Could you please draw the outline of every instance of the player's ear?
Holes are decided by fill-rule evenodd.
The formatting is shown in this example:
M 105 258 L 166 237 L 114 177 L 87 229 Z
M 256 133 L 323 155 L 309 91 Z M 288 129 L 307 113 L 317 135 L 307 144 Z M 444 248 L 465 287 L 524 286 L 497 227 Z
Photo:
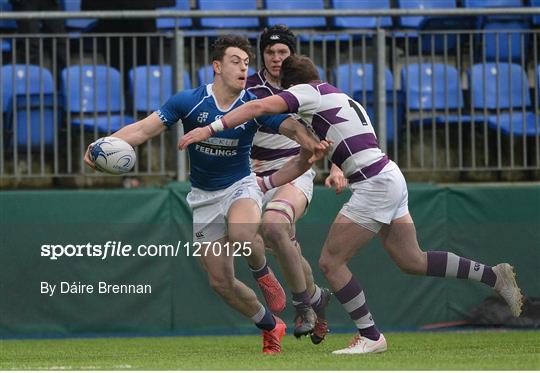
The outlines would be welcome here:
M 213 65 L 214 73 L 219 74 L 221 73 L 222 64 L 221 61 L 219 61 L 215 60 L 214 62 L 213 60 Z

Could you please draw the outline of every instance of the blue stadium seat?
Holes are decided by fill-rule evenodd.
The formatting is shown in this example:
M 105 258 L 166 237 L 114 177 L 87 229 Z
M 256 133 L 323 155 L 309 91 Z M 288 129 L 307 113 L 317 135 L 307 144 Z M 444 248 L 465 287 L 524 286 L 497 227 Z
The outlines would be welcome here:
M 14 20 L 7 20 L 1 19 L 0 22 L 0 30 L 9 31 L 15 31 L 17 28 L 17 22 Z M 8 12 L 12 12 L 12 7 L 10 2 L 8 1 L 10 0 L 0 0 L 0 13 Z
M 337 30 L 333 33 L 318 33 L 314 30 L 312 30 L 307 32 L 297 33 L 297 36 L 300 41 L 306 43 L 314 42 L 315 43 L 321 43 L 325 42 L 329 43 L 338 41 L 345 43 L 352 39 L 357 40 L 364 37 L 368 40 L 373 36 L 370 34 L 366 34 L 361 36 L 357 34 L 350 34 L 341 32 Z
M 536 69 L 536 84 L 537 82 L 536 90 L 538 105 L 540 108 L 540 65 L 538 65 Z
M 355 63 L 351 64 L 343 64 L 334 70 L 334 81 L 336 82 L 336 86 L 342 90 L 343 92 L 352 97 L 354 92 L 361 91 L 372 92 L 374 89 L 374 73 L 372 64 L 366 64 Z M 386 88 L 388 90 L 392 90 L 393 86 L 393 79 L 392 74 L 388 68 L 385 68 Z
M 532 24 L 536 27 L 540 26 L 540 15 L 536 15 L 532 17 Z M 531 8 L 532 7 L 540 7 L 540 0 L 529 0 Z
M 468 8 L 486 8 L 491 7 L 495 8 L 506 7 L 523 7 L 523 0 L 487 0 L 489 1 L 483 0 L 462 0 L 463 7 Z
M 527 16 L 505 15 L 498 15 L 494 16 L 487 16 L 481 17 L 478 23 L 479 28 L 485 30 L 485 39 L 480 34 L 475 37 L 475 43 L 483 43 L 483 50 L 478 48 L 475 59 L 480 60 L 484 58 L 483 53 L 484 51 L 487 61 L 494 61 L 498 59 L 504 62 L 508 62 L 510 57 L 511 62 L 519 62 L 523 53 L 526 60 L 527 56 L 529 39 L 529 33 L 525 31 L 530 28 L 531 21 L 531 17 Z M 518 8 L 523 6 L 523 0 L 492 0 L 488 1 L 474 0 L 464 0 L 463 5 L 467 8 L 480 8 L 495 7 L 499 8 L 510 7 L 516 7 Z M 522 54 L 521 41 L 522 37 L 524 44 L 523 52 Z M 510 48 L 508 45 L 509 41 L 511 44 Z M 521 30 L 526 32 L 519 32 Z
M 456 68 L 450 65 L 439 63 L 426 63 L 422 64 L 413 64 L 403 67 L 401 73 L 401 85 L 404 92 L 407 107 L 411 110 L 432 110 L 430 109 L 441 110 L 445 109 L 454 110 L 462 108 L 464 104 L 459 72 Z
M 199 85 L 203 85 L 207 84 L 212 83 L 214 79 L 214 75 L 213 66 L 211 65 L 207 65 L 202 67 L 197 70 L 197 78 L 198 76 Z M 255 73 L 255 69 L 249 66 L 248 71 L 248 76 L 253 75 L 251 74 Z
M 423 9 L 446 8 L 456 8 L 456 0 L 397 0 L 397 7 L 401 9 Z M 400 24 L 402 27 L 409 28 L 418 29 L 425 17 L 423 16 L 404 16 L 400 18 Z
M 103 65 L 73 65 L 62 70 L 61 74 L 62 80 L 62 91 L 65 100 L 64 105 L 65 110 L 71 115 L 71 125 L 78 127 L 83 126 L 84 130 L 110 133 L 118 130 L 125 124 L 129 124 L 133 122 L 132 118 L 122 113 L 125 107 L 119 71 L 114 68 Z
M 515 111 L 511 112 L 504 112 L 499 115 L 490 115 L 488 118 L 488 124 L 492 129 L 496 130 L 500 127 L 502 133 L 509 136 L 512 134 L 515 136 L 527 136 L 534 137 L 540 134 L 540 115 L 536 115 L 535 113 L 528 111 L 524 113 L 521 111 Z M 539 129 L 536 127 L 538 122 Z
M 155 110 L 173 95 L 173 88 L 172 67 L 169 65 L 151 65 L 149 66 L 139 66 L 129 71 L 130 91 L 132 95 L 135 109 L 140 112 L 149 112 Z M 184 89 L 191 89 L 191 84 L 188 72 L 184 70 Z
M 18 65 L 3 65 L 0 72 L 1 76 L 0 75 L 2 90 L 2 104 L 3 112 L 6 112 L 11 104 L 11 99 L 18 94 L 37 94 L 42 93 L 40 79 L 43 78 L 43 93 L 52 93 L 54 89 L 52 78 L 48 79 L 51 73 L 46 69 L 35 65 L 16 64 Z
M 2 110 L 6 118 L 6 128 L 11 135 L 8 142 L 8 146 L 12 147 L 16 138 L 17 147 L 25 147 L 29 143 L 32 148 L 40 147 L 42 140 L 45 146 L 53 145 L 54 131 L 53 100 L 54 84 L 50 71 L 35 65 L 20 65 L 3 65 L 0 71 L 0 83 L 2 87 Z
M 505 109 L 526 107 L 531 105 L 527 76 L 521 66 L 517 64 L 498 63 L 487 63 L 485 64 L 475 64 L 469 71 L 469 80 L 471 83 L 471 98 L 474 109 Z
M 1 48 L 1 52 L 10 52 L 12 48 L 12 39 L 8 39 L 2 38 L 0 48 Z
M 374 73 L 372 64 L 365 64 L 355 63 L 353 64 L 343 64 L 334 70 L 334 77 L 335 85 L 348 95 L 364 106 L 372 122 L 375 115 L 374 88 Z M 393 89 L 393 77 L 391 71 L 385 67 L 385 74 L 387 98 L 386 112 L 387 122 L 387 142 L 393 142 L 395 137 L 396 128 L 396 124 L 394 120 L 394 107 L 392 91 Z M 397 123 L 401 123 L 402 111 L 400 103 L 400 97 L 398 97 L 397 114 Z M 372 124 L 377 128 L 377 123 Z
M 401 75 L 401 84 L 405 99 L 405 104 L 409 112 L 414 119 L 410 119 L 409 122 L 414 125 L 423 124 L 431 124 L 434 119 L 436 123 L 441 124 L 463 122 L 469 122 L 472 120 L 471 116 L 462 114 L 459 110 L 464 109 L 464 101 L 459 71 L 453 66 L 441 63 L 425 63 L 423 64 L 411 64 L 402 68 Z M 418 114 L 422 111 L 422 121 L 421 123 Z
M 80 31 L 87 30 L 91 29 L 94 24 L 95 26 L 96 19 L 66 19 L 66 26 L 68 30 L 75 31 Z M 81 11 L 81 0 L 63 0 L 63 9 L 66 11 L 77 12 Z
M 478 110 L 490 110 L 486 119 L 490 127 L 496 130 L 500 129 L 504 134 L 535 136 L 540 133 L 536 126 L 537 116 L 529 111 L 522 112 L 531 105 L 527 75 L 519 64 L 493 63 L 473 65 L 469 72 L 469 79 L 471 87 L 471 99 L 473 107 Z M 492 112 L 498 109 L 498 113 Z
M 405 16 L 400 18 L 400 25 L 405 28 L 410 28 L 424 32 L 419 36 L 422 53 L 444 53 L 450 50 L 454 50 L 457 44 L 457 38 L 455 33 L 449 32 L 448 34 L 436 33 L 431 34 L 425 32 L 431 30 L 460 30 L 474 28 L 477 26 L 477 22 L 476 17 L 453 17 L 435 16 L 431 17 L 425 16 Z M 444 8 L 457 8 L 456 0 L 398 0 L 398 7 L 402 9 L 421 9 Z M 413 37 L 417 35 L 415 32 L 411 33 L 406 34 Z
M 468 8 L 507 8 L 505 7 L 519 8 L 523 6 L 526 0 L 488 0 L 490 1 L 482 0 L 463 0 L 463 7 Z M 530 21 L 530 16 L 512 15 L 502 15 L 493 15 L 482 17 L 484 22 L 506 20 L 513 20 Z
M 312 10 L 324 9 L 324 0 L 264 0 L 265 8 L 269 10 L 283 10 L 284 15 L 289 10 L 307 9 Z M 268 17 L 267 22 L 268 26 L 272 26 L 278 24 L 285 24 L 290 28 L 317 28 L 326 26 L 326 21 L 325 17 L 288 17 L 284 16 L 282 17 Z
M 171 18 L 156 18 L 156 26 L 158 30 L 170 30 L 175 28 L 175 26 L 181 28 L 185 28 L 192 27 L 193 22 L 192 22 L 191 18 L 181 18 L 177 19 Z M 172 7 L 167 7 L 159 8 L 156 10 L 190 10 L 190 0 L 176 0 L 176 5 Z
M 201 18 L 201 27 L 206 28 L 250 28 L 259 27 L 259 20 L 255 17 L 224 17 L 220 18 Z M 241 10 L 239 11 L 248 10 L 257 10 L 257 0 L 237 0 L 233 1 L 225 0 L 198 0 L 199 10 Z
M 483 29 L 486 30 L 484 42 L 485 54 L 487 61 L 492 61 L 499 60 L 507 63 L 510 59 L 514 62 L 520 62 L 523 54 L 526 61 L 530 36 L 527 31 L 530 27 L 528 23 L 524 22 L 503 22 L 491 21 L 484 23 Z M 477 58 L 484 58 L 480 54 Z M 518 32 L 523 29 L 526 32 Z M 493 32 L 486 31 L 493 30 Z
M 391 17 L 342 17 L 336 16 L 334 19 L 334 26 L 337 28 L 366 28 L 389 27 L 393 26 Z M 335 9 L 391 9 L 390 0 L 381 0 L 374 2 L 371 0 L 331 0 L 331 7 Z

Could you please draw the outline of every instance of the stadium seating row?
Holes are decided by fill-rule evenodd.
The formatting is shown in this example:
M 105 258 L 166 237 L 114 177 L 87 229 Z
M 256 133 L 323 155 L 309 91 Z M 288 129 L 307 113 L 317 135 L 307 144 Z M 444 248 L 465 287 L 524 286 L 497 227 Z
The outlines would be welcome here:
M 492 62 L 498 58 L 506 61 L 519 62 L 522 58 L 527 59 L 529 50 L 531 21 L 536 26 L 540 25 L 540 16 L 532 17 L 501 16 L 493 17 L 400 17 L 394 22 L 391 17 L 342 17 L 336 16 L 329 21 L 324 17 L 270 17 L 262 24 L 258 18 L 202 18 L 196 21 L 189 18 L 172 19 L 168 18 L 160 18 L 156 20 L 157 29 L 163 31 L 171 30 L 176 26 L 185 30 L 188 36 L 208 34 L 208 30 L 227 29 L 247 29 L 283 23 L 292 28 L 319 30 L 333 28 L 337 30 L 346 29 L 373 29 L 377 27 L 391 28 L 393 25 L 400 30 L 396 35 L 400 37 L 419 37 L 423 52 L 439 54 L 453 51 L 459 42 L 456 33 L 443 34 L 429 33 L 430 30 L 479 30 L 473 43 L 485 45 L 485 59 Z M 234 2 L 219 0 L 198 0 L 198 10 L 257 10 L 257 0 L 239 0 Z M 265 0 L 265 9 L 275 10 L 302 9 L 324 9 L 324 0 L 298 0 L 294 1 L 278 0 Z M 335 9 L 372 9 L 377 8 L 390 9 L 391 0 L 383 0 L 375 2 L 369 0 L 331 0 L 331 7 Z M 457 0 L 396 0 L 397 8 L 409 9 L 420 8 L 457 8 Z M 525 5 L 522 0 L 497 0 L 488 2 L 476 0 L 462 0 L 463 6 L 472 8 L 489 6 L 506 7 L 519 7 Z M 67 30 L 73 32 L 91 32 L 95 19 L 68 19 L 66 22 Z M 327 41 L 348 37 L 340 34 L 319 36 L 300 34 L 300 40 L 319 40 L 323 38 Z M 0 33 L 8 31 L 15 32 L 17 27 L 16 20 L 0 20 Z M 64 0 L 64 8 L 68 11 L 80 11 L 80 0 Z M 176 6 L 169 9 L 190 10 L 190 0 L 176 0 Z M 10 52 L 12 48 L 10 41 L 4 36 L 0 45 L 2 52 Z M 0 0 L 0 10 L 9 11 L 10 7 L 8 0 Z M 540 6 L 540 0 L 530 0 L 530 6 Z M 424 34 L 418 35 L 418 30 Z
M 413 126 L 425 123 L 487 122 L 491 128 L 518 136 L 539 136 L 540 116 L 533 110 L 528 78 L 521 66 L 515 64 L 491 63 L 474 65 L 468 71 L 468 79 L 472 82 L 470 90 L 470 102 L 466 106 L 459 72 L 454 66 L 437 63 L 422 64 L 413 64 L 403 67 L 401 74 L 402 92 L 395 92 L 392 71 L 385 69 L 387 97 L 387 138 L 389 142 L 393 141 L 403 123 L 405 112 L 411 116 L 408 120 Z M 18 147 L 39 147 L 42 142 L 47 146 L 52 145 L 55 130 L 60 124 L 60 115 L 64 115 L 67 123 L 90 132 L 109 133 L 134 120 L 127 112 L 119 70 L 102 65 L 75 65 L 64 69 L 61 74 L 62 81 L 59 95 L 55 95 L 55 85 L 50 71 L 35 65 L 4 65 L 0 70 L 0 83 L 3 87 L 0 103 L 2 107 L 6 146 L 11 147 L 16 143 Z M 134 112 L 147 113 L 154 110 L 172 94 L 172 70 L 169 65 L 157 66 L 140 66 L 130 71 L 130 95 L 133 99 Z M 334 73 L 334 80 L 341 89 L 365 105 L 371 117 L 374 112 L 373 66 L 369 64 L 341 65 Z M 189 75 L 184 72 L 184 88 L 190 88 Z M 540 84 L 540 64 L 536 72 L 536 84 Z M 422 120 L 412 118 L 412 114 L 422 112 Z M 53 109 L 56 105 L 63 108 L 62 114 Z
M 326 17 L 269 17 L 262 24 L 259 19 L 246 17 L 240 18 L 225 17 L 221 18 L 201 18 L 199 26 L 206 29 L 235 28 L 258 28 L 262 26 L 284 23 L 293 28 L 363 28 L 389 27 L 425 29 L 425 23 L 431 17 L 415 16 L 400 17 L 396 22 L 390 17 L 348 17 L 336 16 L 327 21 Z M 298 9 L 320 10 L 325 9 L 324 0 L 263 0 L 263 9 L 284 11 Z M 257 10 L 257 0 L 197 0 L 197 10 Z M 461 0 L 461 5 L 466 8 L 507 7 L 540 6 L 540 0 Z M 391 9 L 391 0 L 329 0 L 330 9 Z M 395 0 L 396 8 L 404 9 L 458 8 L 458 0 Z M 196 22 L 190 18 L 172 19 L 163 18 L 156 21 L 157 29 L 170 29 L 176 26 L 183 28 L 192 28 L 196 26 Z M 65 25 L 71 30 L 90 30 L 95 19 L 68 19 Z M 63 0 L 63 6 L 66 11 L 80 11 L 81 0 Z M 162 9 L 181 10 L 191 10 L 191 0 L 176 0 L 176 6 Z M 16 29 L 16 21 L 0 21 L 0 29 Z M 10 11 L 11 7 L 8 0 L 0 0 L 0 11 Z M 530 21 L 535 25 L 540 25 L 540 16 L 533 17 L 520 17 L 526 21 Z M 492 19 L 507 19 L 510 17 L 488 17 Z M 480 24 L 489 18 L 479 17 Z M 437 28 L 443 28 L 439 21 L 434 23 L 440 24 Z M 463 19 L 457 21 L 463 25 Z

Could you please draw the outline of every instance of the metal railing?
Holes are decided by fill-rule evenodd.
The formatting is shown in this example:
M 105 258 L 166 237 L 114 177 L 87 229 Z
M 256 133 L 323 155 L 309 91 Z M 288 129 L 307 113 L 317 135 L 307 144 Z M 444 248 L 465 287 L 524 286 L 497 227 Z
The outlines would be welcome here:
M 539 84 L 538 29 L 504 29 L 484 30 L 470 29 L 417 31 L 379 28 L 372 30 L 299 30 L 298 52 L 312 57 L 325 79 L 348 93 L 368 109 L 378 134 L 380 144 L 405 172 L 429 174 L 428 179 L 445 180 L 447 175 L 481 171 L 492 172 L 510 171 L 525 172 L 515 178 L 529 181 L 540 168 Z M 214 31 L 199 32 L 177 28 L 152 34 L 44 34 L 34 35 L 0 34 L 0 43 L 7 51 L 0 56 L 0 69 L 5 72 L 15 64 L 9 81 L 0 75 L 3 92 L 0 99 L 3 114 L 0 118 L 0 175 L 1 179 L 88 177 L 103 176 L 84 166 L 82 156 L 88 143 L 152 112 L 175 91 L 202 83 L 211 76 L 204 67 L 209 64 L 209 50 Z M 132 175 L 186 179 L 188 168 L 185 153 L 175 151 L 181 125 L 138 148 L 138 163 Z M 264 17 L 282 15 L 279 11 L 260 10 L 241 12 L 166 11 L 74 12 L 27 12 L 0 14 L 0 19 L 89 18 L 116 18 L 248 16 Z M 422 9 L 296 11 L 286 15 L 355 16 L 408 16 L 539 15 L 539 8 L 506 9 Z M 495 93 L 490 91 L 492 74 L 501 76 L 508 64 L 519 67 L 523 73 L 496 80 Z M 239 32 L 250 37 L 256 46 L 258 30 L 219 30 L 219 33 Z M 38 66 L 39 86 L 31 90 L 30 71 L 33 64 Z M 480 66 L 484 74 L 479 86 L 471 78 L 474 65 Z M 110 67 L 102 80 L 96 78 L 101 67 Z M 31 46 L 38 46 L 37 61 L 30 58 Z M 51 87 L 45 87 L 43 76 L 50 72 Z M 486 100 L 494 93 L 496 102 L 493 107 Z M 519 103 L 514 89 L 517 84 L 520 88 Z M 323 172 L 329 170 L 326 162 L 319 165 Z M 512 92 L 508 103 L 502 92 Z M 62 73 L 64 65 L 75 69 Z M 260 69 L 260 55 L 256 63 Z

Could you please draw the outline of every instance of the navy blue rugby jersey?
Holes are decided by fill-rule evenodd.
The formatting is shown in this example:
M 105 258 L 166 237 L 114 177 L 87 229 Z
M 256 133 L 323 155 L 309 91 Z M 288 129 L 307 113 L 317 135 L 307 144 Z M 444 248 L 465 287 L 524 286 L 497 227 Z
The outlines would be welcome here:
M 251 173 L 250 162 L 250 151 L 254 136 L 261 125 L 278 134 L 280 124 L 289 117 L 285 115 L 272 115 L 259 117 L 237 127 L 220 132 L 204 141 L 188 145 L 188 151 L 191 169 L 190 178 L 192 186 L 203 190 L 212 191 L 224 189 Z M 237 100 L 229 108 L 219 108 L 212 90 L 212 83 L 195 89 L 182 91 L 173 96 L 156 112 L 164 124 L 169 128 L 181 119 L 185 134 L 196 127 L 203 127 L 220 118 L 228 112 L 249 101 L 256 99 L 254 95 L 245 91 L 241 92 Z

